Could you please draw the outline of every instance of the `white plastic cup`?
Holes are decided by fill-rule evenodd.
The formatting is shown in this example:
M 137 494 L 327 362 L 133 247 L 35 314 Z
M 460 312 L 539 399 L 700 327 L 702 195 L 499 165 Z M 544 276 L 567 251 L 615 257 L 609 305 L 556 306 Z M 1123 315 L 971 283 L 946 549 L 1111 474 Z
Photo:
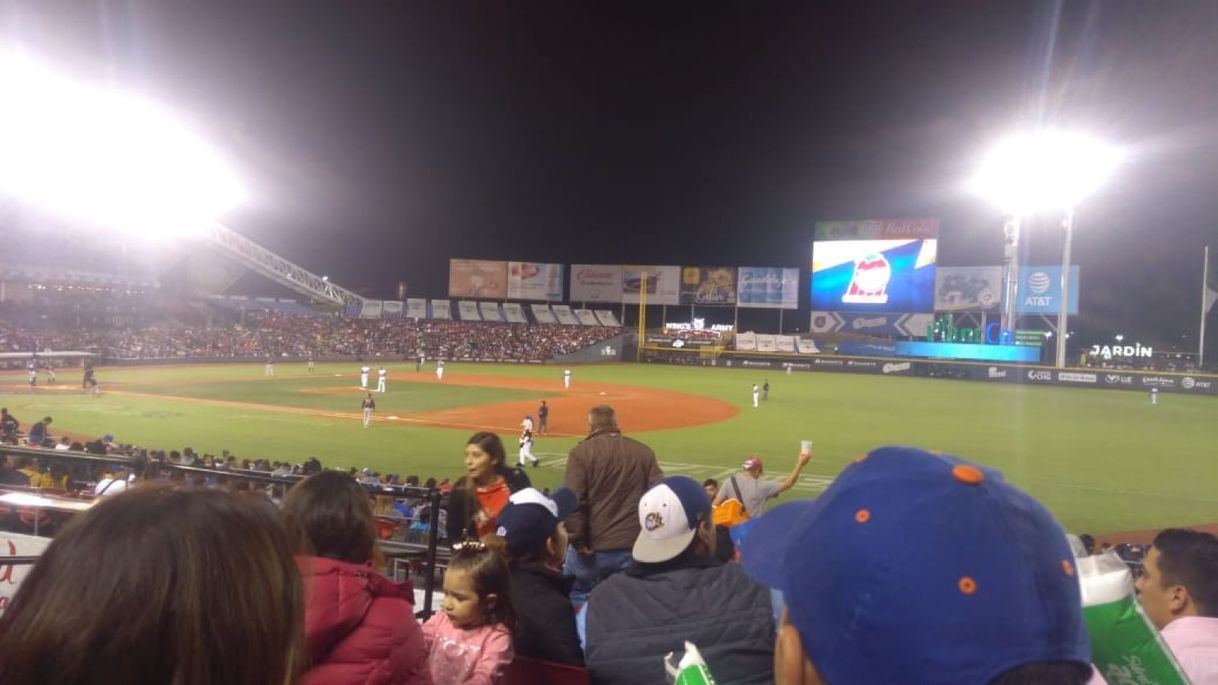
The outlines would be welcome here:
M 810 453 L 813 445 L 813 441 L 809 440 L 801 440 L 801 453 Z

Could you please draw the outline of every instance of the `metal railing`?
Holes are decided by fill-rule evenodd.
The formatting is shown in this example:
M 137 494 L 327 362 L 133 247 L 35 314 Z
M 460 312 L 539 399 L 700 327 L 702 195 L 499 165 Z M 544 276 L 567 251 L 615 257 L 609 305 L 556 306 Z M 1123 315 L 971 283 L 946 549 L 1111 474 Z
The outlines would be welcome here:
M 302 474 L 278 475 L 243 469 L 214 469 L 185 465 L 157 459 L 145 459 L 120 455 L 99 455 L 76 451 L 67 451 L 0 444 L 0 455 L 8 456 L 11 464 L 14 458 L 28 457 L 46 464 L 65 463 L 81 464 L 101 467 L 116 464 L 129 468 L 142 464 L 145 481 L 176 473 L 218 483 L 247 482 L 283 487 L 285 491 L 308 476 Z M 421 543 L 380 539 L 378 543 L 388 558 L 422 557 L 425 579 L 423 584 L 424 598 L 418 615 L 425 618 L 431 615 L 435 586 L 437 559 L 442 552 L 439 542 L 440 532 L 440 513 L 444 494 L 437 489 L 403 485 L 359 483 L 372 495 L 426 500 L 430 523 L 425 542 Z M 2 560 L 5 565 L 33 564 L 37 557 L 6 557 Z M 1 486 L 8 490 L 36 493 L 43 491 L 37 487 Z

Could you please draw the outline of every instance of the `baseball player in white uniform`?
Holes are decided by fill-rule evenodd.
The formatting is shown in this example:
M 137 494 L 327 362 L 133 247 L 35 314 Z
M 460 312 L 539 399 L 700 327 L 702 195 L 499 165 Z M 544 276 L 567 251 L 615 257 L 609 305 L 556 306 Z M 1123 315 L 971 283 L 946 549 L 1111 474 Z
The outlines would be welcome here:
M 264 376 L 269 377 L 274 377 L 274 372 L 273 359 L 270 357 L 268 357 L 264 369 Z
M 518 465 L 522 467 L 526 465 L 526 460 L 536 466 L 539 464 L 539 460 L 532 454 L 533 438 L 531 427 L 523 430 L 519 440 L 519 450 Z M 531 424 L 531 417 L 529 421 Z
M 360 380 L 361 388 L 366 389 L 368 386 L 370 367 L 366 364 L 361 367 L 360 372 Z
M 569 389 L 571 382 L 571 371 L 568 367 L 563 370 L 563 381 L 565 389 Z
M 1158 401 L 1158 388 L 1151 388 L 1150 393 L 1151 405 L 1157 405 Z
M 383 366 L 378 369 L 378 377 L 377 392 L 382 393 L 386 392 L 387 371 Z
M 753 384 L 752 389 L 752 397 L 753 407 L 755 408 L 759 407 L 759 403 L 760 393 L 759 388 L 757 384 Z
M 444 374 L 444 361 L 440 360 L 441 361 L 437 361 L 436 371 L 436 375 L 438 380 L 442 381 Z

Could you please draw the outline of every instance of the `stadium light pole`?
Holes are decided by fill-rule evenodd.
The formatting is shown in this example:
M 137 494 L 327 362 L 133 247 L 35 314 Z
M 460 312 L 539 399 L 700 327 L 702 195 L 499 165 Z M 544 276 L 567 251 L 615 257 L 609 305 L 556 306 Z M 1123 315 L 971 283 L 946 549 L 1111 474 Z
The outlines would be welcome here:
M 991 201 L 1015 221 L 1038 212 L 1064 212 L 1064 241 L 1056 343 L 1056 367 L 1065 367 L 1070 289 L 1070 260 L 1076 209 L 1080 202 L 1099 188 L 1119 163 L 1121 156 L 1117 149 L 1092 136 L 1079 132 L 1050 129 L 1039 129 L 1002 139 L 987 154 L 970 184 L 973 191 Z M 1008 295 L 1014 297 L 1017 289 L 1009 284 Z M 1018 312 L 1017 307 L 1008 302 L 1008 312 Z

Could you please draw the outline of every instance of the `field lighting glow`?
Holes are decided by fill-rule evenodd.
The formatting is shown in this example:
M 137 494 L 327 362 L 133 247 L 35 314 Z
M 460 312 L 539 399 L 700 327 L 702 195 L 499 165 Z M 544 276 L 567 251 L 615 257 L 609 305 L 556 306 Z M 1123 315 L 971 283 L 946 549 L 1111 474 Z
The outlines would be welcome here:
M 1100 187 L 1121 161 L 1122 155 L 1118 149 L 1088 134 L 1061 130 L 1039 130 L 1001 139 L 983 159 L 978 172 L 970 184 L 974 192 L 988 199 L 1005 212 L 1016 216 L 1043 211 L 1071 209 Z
M 218 153 L 167 110 L 150 101 L 108 88 L 81 83 L 23 55 L 0 54 L 0 88 L 6 102 L 0 110 L 0 194 L 74 220 L 103 227 L 140 239 L 166 239 L 196 233 L 242 200 L 244 194 L 240 183 Z

